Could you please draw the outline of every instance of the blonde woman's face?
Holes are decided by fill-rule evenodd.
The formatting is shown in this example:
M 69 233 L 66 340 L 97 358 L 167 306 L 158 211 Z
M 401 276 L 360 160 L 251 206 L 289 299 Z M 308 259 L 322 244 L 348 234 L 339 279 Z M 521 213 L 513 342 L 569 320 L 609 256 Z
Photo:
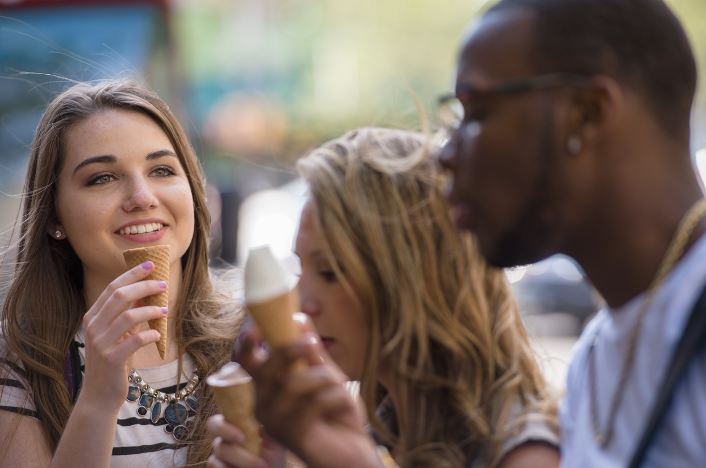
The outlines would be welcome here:
M 157 245 L 170 245 L 172 270 L 180 265 L 178 261 L 190 245 L 194 230 L 194 211 L 191 190 L 184 170 L 167 135 L 152 119 L 140 113 L 121 111 L 104 111 L 93 116 L 74 127 L 66 134 L 64 152 L 65 158 L 58 183 L 56 214 L 56 224 L 50 227 L 50 235 L 54 236 L 54 228 L 63 234 L 62 242 L 69 242 L 82 262 L 86 286 L 90 288 L 90 283 L 107 284 L 127 269 L 122 254 L 123 250 Z
M 301 277 L 299 283 L 299 289 L 302 311 L 310 317 L 320 335 L 324 346 L 330 355 L 352 381 L 359 379 L 369 336 L 366 314 L 348 293 L 336 276 L 323 248 L 321 235 L 316 228 L 310 203 L 306 203 L 302 213 L 295 251 L 301 261 Z M 338 264 L 339 268 L 345 273 L 346 265 Z

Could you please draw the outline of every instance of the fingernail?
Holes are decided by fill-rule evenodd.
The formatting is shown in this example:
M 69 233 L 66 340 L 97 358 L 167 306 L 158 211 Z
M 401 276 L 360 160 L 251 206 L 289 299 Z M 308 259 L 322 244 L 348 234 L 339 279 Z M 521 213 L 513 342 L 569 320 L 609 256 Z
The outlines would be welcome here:
M 307 319 L 307 315 L 301 312 L 296 312 L 293 314 L 293 318 L 294 320 L 303 324 L 306 323 Z
M 148 262 L 145 262 L 141 265 L 143 269 L 148 270 L 149 270 L 153 267 L 153 263 L 150 261 L 146 261 Z
M 308 337 L 308 341 L 312 344 L 316 345 L 317 344 L 321 341 L 319 339 L 315 334 L 314 336 L 313 334 Z
M 168 314 L 168 308 L 166 307 L 161 307 L 161 309 L 164 315 L 165 313 L 165 315 Z
M 167 283 L 164 281 L 158 281 L 158 284 L 160 288 L 166 289 L 167 287 Z

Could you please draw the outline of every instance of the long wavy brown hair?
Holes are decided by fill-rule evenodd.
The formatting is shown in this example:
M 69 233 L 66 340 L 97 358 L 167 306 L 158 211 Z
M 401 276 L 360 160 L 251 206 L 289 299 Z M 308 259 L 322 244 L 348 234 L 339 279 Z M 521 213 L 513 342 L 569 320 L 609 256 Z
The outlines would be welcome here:
M 369 338 L 361 378 L 361 394 L 374 430 L 387 444 L 403 447 L 406 467 L 459 467 L 471 460 L 481 460 L 491 467 L 500 461 L 502 444 L 527 422 L 538 418 L 558 432 L 554 400 L 548 395 L 504 272 L 489 266 L 479 254 L 473 235 L 456 230 L 443 188 L 448 178 L 431 155 L 437 150 L 428 137 L 407 131 L 378 128 L 359 128 L 323 145 L 298 162 L 298 169 L 308 183 L 315 222 L 324 240 L 324 249 L 335 272 L 352 297 L 369 313 Z M 382 368 L 393 376 L 400 402 L 396 410 L 397 424 L 405 429 L 403 441 L 374 414 L 386 392 L 377 381 Z
M 210 218 L 205 199 L 205 181 L 200 164 L 180 125 L 165 103 L 156 95 L 133 82 L 112 80 L 89 84 L 77 84 L 61 94 L 49 105 L 40 122 L 32 144 L 23 197 L 17 259 L 14 275 L 3 303 L 0 326 L 10 349 L 20 357 L 26 371 L 26 377 L 49 447 L 55 451 L 72 409 L 64 378 L 64 363 L 70 344 L 81 325 L 86 309 L 81 262 L 68 242 L 57 241 L 47 234 L 56 199 L 56 185 L 64 159 L 63 141 L 67 132 L 93 115 L 108 110 L 139 112 L 154 120 L 169 138 L 188 177 L 194 204 L 195 218 L 194 234 L 190 246 L 182 258 L 182 280 L 177 303 L 174 335 L 178 344 L 179 357 L 186 353 L 191 356 L 202 380 L 227 362 L 243 316 L 229 296 L 216 289 L 208 264 Z M 217 411 L 210 389 L 204 385 L 200 394 L 200 406 L 195 418 L 188 449 L 188 464 L 203 466 L 211 451 L 212 438 L 205 432 L 205 420 Z M 182 375 L 181 357 L 178 376 Z

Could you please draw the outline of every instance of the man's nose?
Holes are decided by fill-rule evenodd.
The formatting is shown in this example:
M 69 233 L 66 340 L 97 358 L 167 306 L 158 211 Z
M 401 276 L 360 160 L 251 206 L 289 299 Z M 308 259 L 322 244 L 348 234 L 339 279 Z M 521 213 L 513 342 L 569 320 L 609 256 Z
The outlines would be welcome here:
M 438 160 L 440 164 L 444 167 L 453 171 L 455 171 L 457 163 L 458 143 L 452 136 L 441 149 L 438 154 Z
M 130 180 L 126 188 L 127 192 L 123 206 L 124 211 L 145 210 L 158 206 L 159 202 L 152 189 L 150 186 L 149 182 L 140 177 L 137 177 Z

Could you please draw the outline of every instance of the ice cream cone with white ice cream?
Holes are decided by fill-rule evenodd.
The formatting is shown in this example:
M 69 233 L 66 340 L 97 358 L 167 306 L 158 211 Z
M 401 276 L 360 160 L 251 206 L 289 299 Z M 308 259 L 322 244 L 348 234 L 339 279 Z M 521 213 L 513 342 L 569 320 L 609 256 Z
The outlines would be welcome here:
M 227 422 L 235 426 L 245 435 L 244 448 L 259 457 L 260 447 L 259 437 L 260 433 L 260 425 L 254 416 L 255 396 L 255 389 L 250 375 L 238 364 L 233 361 L 223 366 L 221 370 L 206 379 L 207 384 L 212 388 L 220 411 L 224 416 Z
M 170 267 L 170 248 L 167 244 L 149 247 L 125 250 L 123 255 L 129 270 L 147 261 L 151 261 L 154 265 L 154 270 L 145 280 L 165 281 L 168 287 L 161 293 L 155 295 L 142 298 L 140 302 L 142 306 L 150 306 L 169 307 L 168 296 L 169 275 Z M 160 357 L 164 360 L 166 356 L 167 336 L 167 317 L 155 319 L 148 322 L 150 328 L 159 331 L 161 335 L 160 340 L 156 343 Z
M 299 309 L 299 299 L 297 289 L 291 287 L 291 283 L 284 269 L 273 255 L 269 247 L 264 246 L 251 249 L 245 267 L 245 298 L 247 307 L 253 318 L 263 334 L 265 339 L 273 349 L 293 343 L 303 334 L 301 325 L 295 321 L 294 315 Z M 297 361 L 292 368 L 293 372 L 303 369 L 307 364 L 303 361 Z

